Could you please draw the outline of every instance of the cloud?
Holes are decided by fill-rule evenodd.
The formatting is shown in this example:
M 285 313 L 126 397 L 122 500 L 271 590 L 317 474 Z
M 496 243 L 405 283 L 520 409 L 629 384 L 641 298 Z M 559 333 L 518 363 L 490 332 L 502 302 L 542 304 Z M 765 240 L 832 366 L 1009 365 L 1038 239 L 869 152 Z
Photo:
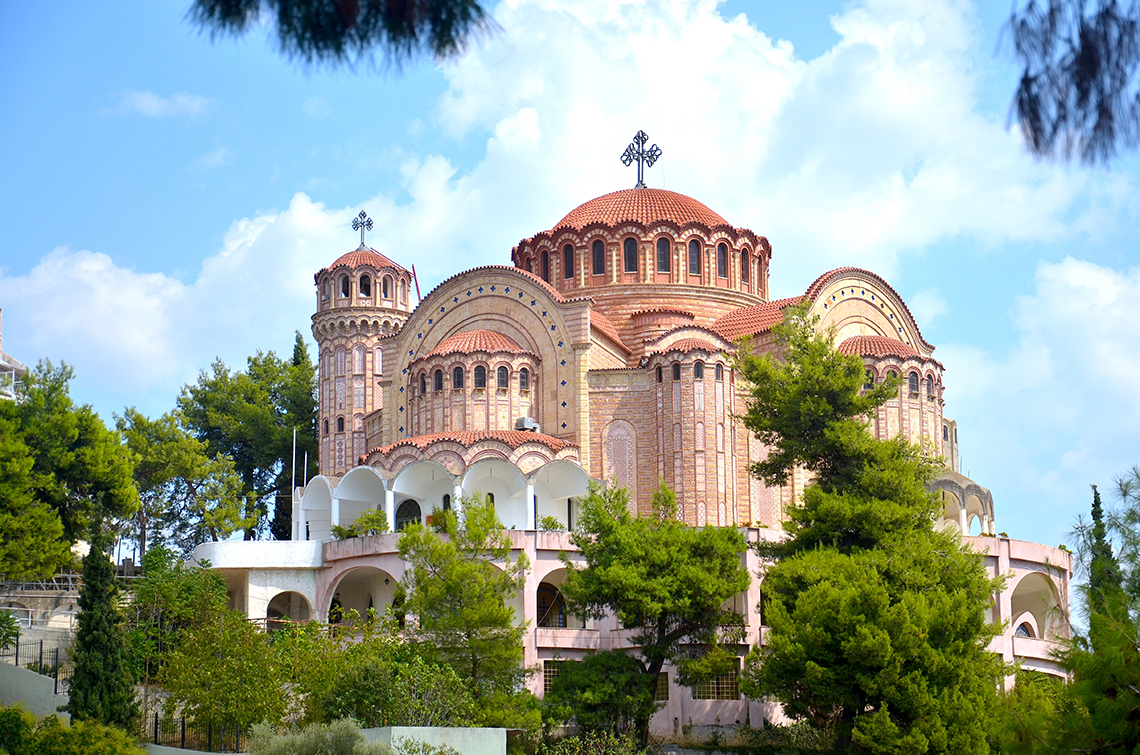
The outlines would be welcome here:
M 916 319 L 920 327 L 926 327 L 937 318 L 948 313 L 949 309 L 947 302 L 937 289 L 929 288 L 918 291 L 907 300 L 909 308 Z
M 139 114 L 150 118 L 159 119 L 173 117 L 185 117 L 195 120 L 202 120 L 208 117 L 216 105 L 215 101 L 200 95 L 185 93 L 175 93 L 168 98 L 150 91 L 128 90 L 122 93 L 121 104 L 117 112 Z
M 303 111 L 310 117 L 316 119 L 324 118 L 330 116 L 332 112 L 331 108 L 326 100 L 322 97 L 315 97 L 307 100 L 301 106 Z
M 191 168 L 194 172 L 207 172 L 231 164 L 233 160 L 231 151 L 225 147 L 219 147 L 204 154 L 198 158 L 192 163 Z
M 1113 477 L 1137 462 L 1136 449 L 1140 447 L 1140 394 L 1134 380 L 1140 372 L 1140 318 L 1135 317 L 1135 303 L 1140 297 L 1140 267 L 1118 270 L 1069 257 L 1058 263 L 1041 263 L 1036 272 L 1034 293 L 1019 298 L 1010 316 L 1019 340 L 1007 354 L 993 353 L 958 344 L 943 344 L 938 352 L 953 379 L 947 412 L 959 421 L 964 445 L 971 455 L 963 460 L 963 468 L 993 489 L 1000 523 L 1003 503 L 1024 505 L 1035 513 L 1024 521 L 1018 536 L 1058 542 L 1076 514 L 1087 513 L 1089 484 L 1108 485 Z

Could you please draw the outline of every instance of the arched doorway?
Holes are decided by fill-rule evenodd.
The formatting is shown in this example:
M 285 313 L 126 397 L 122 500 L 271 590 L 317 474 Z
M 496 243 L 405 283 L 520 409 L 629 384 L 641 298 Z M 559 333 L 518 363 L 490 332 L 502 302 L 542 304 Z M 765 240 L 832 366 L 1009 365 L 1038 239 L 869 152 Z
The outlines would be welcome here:
M 1031 617 L 1030 629 L 1035 629 L 1032 636 L 1043 639 L 1059 639 L 1064 637 L 1066 623 L 1060 595 L 1053 580 L 1047 575 L 1040 572 L 1032 572 L 1022 577 L 1015 587 L 1010 599 L 1011 615 L 1018 626 Z
M 420 505 L 415 499 L 406 499 L 397 505 L 395 516 L 395 523 L 394 530 L 397 532 L 401 531 L 413 524 L 422 524 L 422 514 Z
M 391 608 L 395 599 L 398 582 L 390 573 L 376 567 L 357 567 L 346 572 L 337 583 L 326 614 L 329 623 L 342 623 L 357 617 L 363 619 L 368 617 L 371 608 L 377 618 L 382 618 Z
M 291 591 L 276 594 L 268 604 L 266 617 L 270 624 L 270 628 L 274 628 L 273 623 L 281 624 L 287 622 L 305 622 L 311 620 L 311 608 L 308 600 L 299 593 Z
M 571 614 L 567 611 L 565 599 L 562 594 L 560 588 L 566 577 L 566 568 L 554 570 L 542 578 L 536 590 L 536 627 L 554 628 L 581 629 L 587 627 L 582 617 Z

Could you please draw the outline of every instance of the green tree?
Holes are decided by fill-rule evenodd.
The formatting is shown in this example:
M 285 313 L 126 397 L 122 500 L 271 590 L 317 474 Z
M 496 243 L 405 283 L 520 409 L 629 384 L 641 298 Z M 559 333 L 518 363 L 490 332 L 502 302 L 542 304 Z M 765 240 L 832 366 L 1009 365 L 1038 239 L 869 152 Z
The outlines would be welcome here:
M 992 750 L 1003 755 L 1047 755 L 1067 749 L 1077 749 L 1077 743 L 1067 738 L 1064 727 L 1074 721 L 1073 716 L 1081 717 L 1085 712 L 1077 707 L 1072 697 L 1070 686 L 1062 679 L 1042 673 L 1018 670 L 1014 687 L 1007 693 L 1002 693 L 992 718 L 989 740 Z
M 562 664 L 551 689 L 543 700 L 551 719 L 558 722 L 572 721 L 583 731 L 593 732 L 604 731 L 619 737 L 636 736 L 640 722 L 650 717 L 661 706 L 655 700 L 654 691 L 647 688 L 644 668 L 638 659 L 622 651 L 603 651 L 587 655 L 581 662 L 567 661 Z
M 280 393 L 283 432 L 281 449 L 282 467 L 277 479 L 274 514 L 270 527 L 276 540 L 291 540 L 293 491 L 289 485 L 303 485 L 307 479 L 318 472 L 318 402 L 316 365 L 311 361 L 306 344 L 301 334 L 297 331 L 291 360 Z M 296 428 L 296 478 L 294 478 L 293 453 L 293 428 Z M 306 453 L 309 460 L 308 469 L 303 468 Z
M 956 535 L 932 530 L 937 503 L 925 486 L 936 470 L 933 462 L 904 440 L 878 441 L 867 432 L 864 416 L 884 400 L 893 386 L 862 392 L 864 370 L 860 358 L 837 354 L 832 332 L 817 332 L 805 308 L 791 308 L 773 332 L 780 357 L 742 355 L 738 367 L 751 389 L 745 422 L 772 451 L 753 469 L 770 484 L 780 484 L 796 465 L 815 473 L 799 504 L 788 509 L 785 542 L 759 546 L 760 554 L 776 561 L 764 574 L 762 613 L 770 630 L 767 647 L 749 653 L 742 687 L 749 696 L 778 697 L 788 715 L 836 732 L 839 751 L 985 753 L 988 713 L 995 703 L 1001 662 L 986 649 L 998 629 L 983 618 L 997 584 L 986 576 L 981 557 L 964 546 Z
M 9 755 L 144 755 L 146 751 L 138 743 L 134 736 L 120 729 L 91 721 L 76 721 L 69 725 L 64 724 L 57 716 L 48 716 L 37 726 L 33 715 L 18 706 L 0 708 L 0 751 Z
M 0 542 L 0 574 L 11 581 L 49 576 L 70 560 L 69 546 L 63 538 L 63 527 L 57 512 L 36 498 L 32 484 L 32 471 L 35 460 L 23 439 L 15 403 L 10 401 L 0 401 L 0 530 L 4 535 Z
M 73 543 L 94 522 L 105 516 L 110 519 L 125 519 L 132 515 L 139 505 L 138 494 L 134 485 L 132 456 L 116 434 L 108 428 L 89 405 L 74 405 L 69 394 L 69 384 L 74 372 L 63 362 L 57 367 L 47 360 L 43 360 L 24 377 L 25 387 L 16 409 L 22 436 L 34 459 L 32 470 L 32 489 L 37 500 L 50 506 L 60 517 L 66 539 Z
M 90 548 L 83 560 L 82 581 L 78 600 L 79 606 L 78 627 L 72 654 L 74 669 L 71 681 L 67 709 L 74 721 L 90 720 L 131 729 L 139 715 L 129 668 L 122 619 L 117 606 L 118 590 L 114 565 L 106 554 L 111 540 L 99 522 L 92 525 L 89 543 Z
M 387 533 L 389 529 L 386 513 L 382 510 L 377 509 L 364 511 L 351 525 L 344 527 L 337 525 L 332 525 L 332 533 L 335 539 L 341 539 Z
M 242 35 L 258 25 L 263 14 L 268 18 L 282 52 L 288 57 L 310 63 L 346 64 L 373 63 L 376 49 L 387 64 L 398 66 L 418 55 L 426 53 L 442 60 L 459 54 L 472 36 L 493 26 L 490 17 L 479 2 L 472 0 L 425 0 L 412 6 L 392 0 L 369 0 L 348 4 L 322 0 L 196 0 L 189 13 L 194 23 L 214 34 Z
M 17 643 L 20 633 L 20 625 L 14 614 L 7 610 L 0 610 L 0 651 L 8 647 Z
M 278 723 L 287 708 L 283 669 L 277 655 L 271 647 L 269 635 L 247 620 L 241 612 L 225 610 L 216 614 L 213 619 L 183 632 L 179 646 L 168 657 L 159 677 L 160 682 L 169 696 L 166 703 L 169 715 L 179 711 L 197 721 L 233 724 L 245 727 L 262 722 Z
M 520 590 L 530 563 L 523 553 L 512 559 L 510 537 L 497 516 L 493 504 L 482 495 L 463 500 L 461 518 L 452 511 L 435 511 L 435 525 L 440 532 L 418 524 L 408 528 L 399 541 L 399 552 L 407 564 L 405 584 L 407 592 L 405 611 L 418 617 L 417 641 L 421 643 L 429 660 L 452 667 L 479 702 L 498 691 L 515 691 L 524 676 L 522 636 L 526 630 L 526 623 L 516 623 L 515 610 L 506 603 Z
M 692 528 L 677 520 L 675 495 L 663 484 L 653 497 L 653 515 L 639 518 L 631 514 L 627 491 L 615 485 L 605 489 L 595 485 L 580 502 L 579 523 L 571 538 L 580 553 L 581 563 L 563 555 L 568 572 L 562 590 L 571 612 L 599 618 L 611 613 L 633 631 L 632 638 L 644 693 L 652 699 L 659 674 L 667 662 L 676 667 L 682 684 L 691 684 L 728 671 L 735 664 L 736 652 L 731 646 L 743 640 L 743 618 L 724 604 L 749 586 L 749 576 L 742 562 L 746 544 L 738 530 L 725 528 Z M 637 735 L 642 744 L 647 741 L 650 709 L 638 708 Z
M 184 556 L 188 557 L 195 546 L 203 542 L 223 540 L 235 531 L 252 525 L 243 515 L 244 501 L 241 480 L 231 460 L 222 454 L 208 455 L 205 443 L 191 436 L 183 429 L 176 414 L 166 414 L 152 421 L 133 408 L 127 408 L 121 416 L 116 416 L 117 427 L 135 457 L 134 478 L 142 504 L 130 524 L 139 546 L 140 559 L 145 556 L 149 537 L 159 544 L 170 543 L 177 545 Z

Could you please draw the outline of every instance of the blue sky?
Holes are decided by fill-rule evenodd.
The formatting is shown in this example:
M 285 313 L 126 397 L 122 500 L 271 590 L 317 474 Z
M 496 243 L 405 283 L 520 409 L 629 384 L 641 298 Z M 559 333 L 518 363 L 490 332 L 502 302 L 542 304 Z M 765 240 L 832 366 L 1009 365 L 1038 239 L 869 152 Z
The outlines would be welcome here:
M 107 417 L 130 404 L 152 415 L 171 409 L 179 388 L 217 357 L 236 367 L 257 349 L 288 352 L 295 329 L 308 334 L 313 272 L 358 243 L 349 220 L 363 208 L 378 221 L 369 243 L 418 271 L 423 291 L 466 266 L 508 262 L 512 244 L 551 225 L 577 204 L 635 181 L 616 158 L 640 127 L 665 151 L 646 181 L 699 198 L 733 223 L 767 235 L 773 247 L 773 295 L 794 295 L 829 268 L 852 263 L 881 273 L 904 295 L 946 368 L 947 414 L 960 422 L 963 470 L 994 492 L 999 530 L 1055 545 L 1089 502 L 1088 483 L 1104 484 L 1140 459 L 1140 322 L 1131 309 L 1140 292 L 1135 155 L 1106 169 L 1033 161 L 1007 116 L 1017 69 L 998 44 L 1008 6 L 951 0 L 838 2 L 507 2 L 493 7 L 498 29 L 451 63 L 418 62 L 402 72 L 307 70 L 280 57 L 261 29 L 240 40 L 212 40 L 189 25 L 179 2 L 0 4 L 0 303 L 5 315 L 4 350 L 29 363 L 45 357 L 75 365 L 74 395 Z

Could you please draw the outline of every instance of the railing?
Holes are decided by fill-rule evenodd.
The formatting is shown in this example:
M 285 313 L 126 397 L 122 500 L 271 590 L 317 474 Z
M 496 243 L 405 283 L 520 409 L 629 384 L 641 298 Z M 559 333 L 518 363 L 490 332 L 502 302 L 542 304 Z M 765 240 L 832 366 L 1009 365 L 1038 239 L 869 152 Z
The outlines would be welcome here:
M 67 657 L 67 650 L 58 646 L 46 646 L 43 640 L 30 643 L 20 643 L 18 636 L 15 643 L 11 646 L 0 649 L 0 661 L 13 664 L 18 667 L 22 667 L 53 679 L 55 694 L 66 694 L 68 690 L 73 668 Z
M 219 724 L 211 722 L 200 722 L 184 717 L 161 717 L 156 713 L 146 720 L 142 737 L 143 741 L 162 746 L 219 753 L 244 752 L 243 746 L 248 742 L 249 731 L 236 724 Z
M 59 573 L 50 578 L 46 579 L 27 581 L 8 581 L 0 578 L 0 593 L 23 592 L 54 592 L 58 591 L 71 592 L 78 592 L 81 582 L 81 575 L 77 573 Z

